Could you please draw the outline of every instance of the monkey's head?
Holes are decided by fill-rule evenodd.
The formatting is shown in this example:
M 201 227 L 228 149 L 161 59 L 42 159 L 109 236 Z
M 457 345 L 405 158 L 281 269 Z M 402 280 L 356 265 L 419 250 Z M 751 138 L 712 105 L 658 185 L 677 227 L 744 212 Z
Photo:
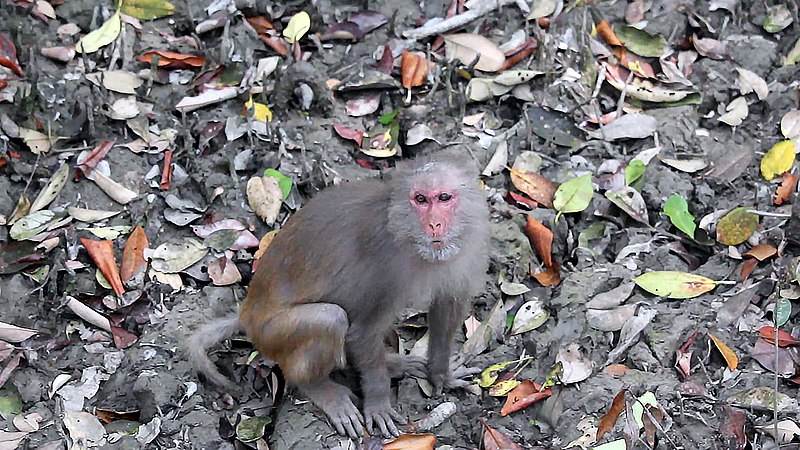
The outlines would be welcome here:
M 442 262 L 451 260 L 459 254 L 466 238 L 472 235 L 471 228 L 475 225 L 487 220 L 485 197 L 479 187 L 473 163 L 463 157 L 458 157 L 451 154 L 440 154 L 432 157 L 419 158 L 406 166 L 399 165 L 397 173 L 393 177 L 393 196 L 389 210 L 389 229 L 399 243 L 413 246 L 422 259 L 432 262 Z

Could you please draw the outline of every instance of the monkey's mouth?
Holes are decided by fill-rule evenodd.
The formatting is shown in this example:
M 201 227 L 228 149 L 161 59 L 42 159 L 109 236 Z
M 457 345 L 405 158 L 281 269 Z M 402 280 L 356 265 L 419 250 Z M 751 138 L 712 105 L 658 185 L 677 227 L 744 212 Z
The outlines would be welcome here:
M 444 241 L 436 239 L 431 241 L 431 247 L 436 250 L 440 250 L 444 249 L 446 245 Z

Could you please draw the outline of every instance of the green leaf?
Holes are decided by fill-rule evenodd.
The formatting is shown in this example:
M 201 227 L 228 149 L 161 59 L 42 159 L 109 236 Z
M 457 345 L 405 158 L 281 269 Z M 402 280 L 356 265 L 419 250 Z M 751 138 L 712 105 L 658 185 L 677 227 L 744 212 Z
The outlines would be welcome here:
M 387 126 L 393 121 L 396 119 L 399 113 L 399 109 L 396 109 L 379 117 L 378 120 L 379 123 L 385 126 Z
M 663 213 L 669 217 L 672 224 L 677 228 L 682 231 L 690 237 L 693 238 L 696 227 L 695 219 L 689 211 L 688 208 L 688 204 L 684 198 L 676 194 L 672 194 L 663 205 Z
M 632 160 L 626 167 L 624 172 L 626 185 L 631 186 L 633 183 L 644 175 L 646 169 L 646 165 L 640 160 Z
M 123 0 L 121 7 L 121 12 L 142 20 L 151 20 L 167 16 L 173 14 L 175 10 L 175 6 L 166 0 Z
M 752 207 L 740 207 L 733 210 L 719 220 L 716 230 L 717 237 L 717 241 L 725 245 L 737 245 L 747 240 L 757 230 L 759 223 L 759 216 L 751 213 L 746 212 Z
M 97 29 L 92 31 L 81 38 L 76 46 L 76 51 L 84 53 L 92 53 L 113 42 L 119 35 L 121 28 L 121 20 L 119 11 L 113 15 L 102 25 Z
M 683 272 L 673 271 L 654 271 L 645 273 L 637 277 L 633 280 L 638 286 L 655 295 L 668 298 L 679 299 L 692 298 L 714 289 L 718 282 L 706 277 Z
M 269 168 L 264 171 L 264 176 L 267 176 L 275 178 L 278 180 L 278 185 L 282 193 L 282 200 L 285 200 L 289 195 L 293 186 L 293 182 L 291 178 L 281 173 L 275 169 Z
M 594 193 L 590 173 L 582 176 L 571 179 L 561 184 L 556 191 L 554 195 L 553 204 L 554 209 L 558 211 L 558 216 L 565 213 L 580 212 L 587 208 L 591 202 Z
M 775 310 L 775 319 L 777 327 L 783 326 L 788 320 L 791 313 L 792 308 L 791 301 L 786 298 L 780 298 L 777 302 Z
M 654 36 L 642 30 L 629 26 L 614 26 L 614 32 L 627 49 L 638 55 L 646 57 L 660 57 L 663 53 L 666 45 L 666 41 L 662 35 Z

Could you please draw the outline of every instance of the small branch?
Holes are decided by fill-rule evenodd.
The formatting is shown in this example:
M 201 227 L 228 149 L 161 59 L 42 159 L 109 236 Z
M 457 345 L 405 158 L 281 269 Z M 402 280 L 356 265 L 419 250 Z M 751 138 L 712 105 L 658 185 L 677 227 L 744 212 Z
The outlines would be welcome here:
M 427 37 L 441 34 L 461 27 L 495 10 L 511 4 L 516 4 L 518 0 L 487 0 L 475 8 L 463 13 L 430 25 L 424 25 L 421 27 L 404 31 L 403 36 L 409 39 L 422 39 Z

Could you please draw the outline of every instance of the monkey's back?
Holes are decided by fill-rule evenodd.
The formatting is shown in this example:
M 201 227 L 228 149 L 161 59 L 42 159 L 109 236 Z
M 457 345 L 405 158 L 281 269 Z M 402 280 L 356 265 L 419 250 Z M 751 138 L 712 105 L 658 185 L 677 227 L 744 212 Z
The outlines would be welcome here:
M 398 281 L 403 279 L 405 251 L 397 247 L 386 229 L 388 218 L 386 210 L 391 192 L 389 185 L 381 180 L 367 179 L 325 189 L 296 213 L 277 234 L 260 261 L 252 280 L 240 316 L 240 321 L 247 332 L 286 308 L 303 303 L 335 303 L 345 309 L 351 322 L 364 318 L 386 308 L 391 300 L 387 295 L 398 290 Z

